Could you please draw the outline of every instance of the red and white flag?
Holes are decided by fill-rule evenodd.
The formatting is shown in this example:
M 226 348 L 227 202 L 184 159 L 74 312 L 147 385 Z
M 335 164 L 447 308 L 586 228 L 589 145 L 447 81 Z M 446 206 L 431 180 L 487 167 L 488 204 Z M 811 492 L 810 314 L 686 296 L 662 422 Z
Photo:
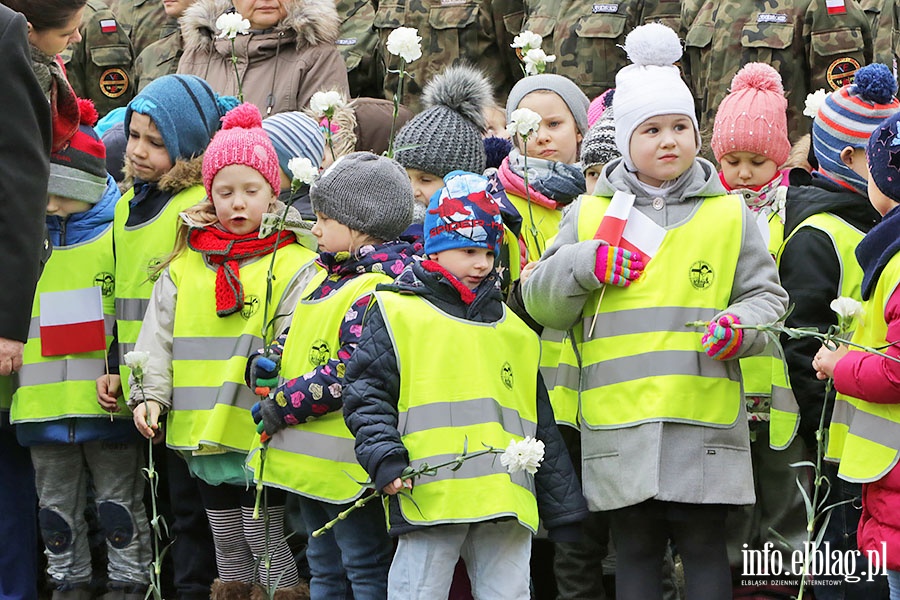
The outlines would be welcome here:
M 619 246 L 633 252 L 641 252 L 645 264 L 658 250 L 665 236 L 666 230 L 651 219 L 633 207 L 634 195 L 618 191 L 612 197 L 610 204 L 595 234 L 593 239 L 601 239 L 611 245 Z
M 40 333 L 42 356 L 56 356 L 102 350 L 106 350 L 106 340 L 101 291 L 99 286 L 74 290 L 42 293 L 40 297 Z
M 826 8 L 829 15 L 841 14 L 845 14 L 847 11 L 845 3 L 845 0 L 826 0 Z
M 100 19 L 101 33 L 112 33 L 116 32 L 117 28 L 117 22 L 113 19 Z

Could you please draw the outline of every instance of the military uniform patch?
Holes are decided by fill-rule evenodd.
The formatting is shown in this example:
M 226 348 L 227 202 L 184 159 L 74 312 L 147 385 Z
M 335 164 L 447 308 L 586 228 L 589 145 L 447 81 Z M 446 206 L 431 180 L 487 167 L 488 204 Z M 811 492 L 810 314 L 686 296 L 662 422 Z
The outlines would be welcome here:
M 122 68 L 109 68 L 102 72 L 99 79 L 99 85 L 102 93 L 109 98 L 117 98 L 125 94 L 129 87 L 130 81 L 128 74 Z
M 592 13 L 596 14 L 601 13 L 617 13 L 619 6 L 616 4 L 592 4 Z
M 835 60 L 829 65 L 826 75 L 826 79 L 832 90 L 836 90 L 852 82 L 856 72 L 860 67 L 859 62 L 851 57 L 842 57 Z
M 847 12 L 845 0 L 826 0 L 826 4 L 827 14 L 831 15 L 842 14 L 846 14 Z

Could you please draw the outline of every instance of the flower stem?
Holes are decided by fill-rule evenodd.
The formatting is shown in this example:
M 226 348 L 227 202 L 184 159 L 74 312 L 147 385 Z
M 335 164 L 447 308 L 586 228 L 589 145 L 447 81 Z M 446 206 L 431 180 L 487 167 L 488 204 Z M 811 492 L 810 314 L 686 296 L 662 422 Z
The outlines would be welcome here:
M 231 59 L 235 74 L 236 78 L 237 86 L 237 97 L 240 102 L 243 102 L 244 99 L 242 89 L 242 83 L 238 68 L 238 60 L 236 54 L 235 41 L 235 37 L 231 37 Z
M 333 143 L 332 125 L 331 116 L 326 116 L 327 122 L 326 138 L 329 149 L 331 153 L 332 158 L 332 162 L 336 161 L 336 157 L 334 148 Z
M 162 531 L 160 525 L 160 516 L 158 511 L 157 502 L 158 475 L 155 469 L 153 453 L 153 436 L 148 441 L 148 462 L 145 470 L 150 488 L 151 506 L 151 521 L 152 537 L 151 537 L 153 556 L 152 567 L 149 574 L 150 581 L 149 590 L 155 600 L 162 600 L 161 590 L 162 552 L 160 547 L 162 538 Z M 149 417 L 149 404 L 143 386 L 143 373 L 135 373 L 135 379 L 143 399 L 145 418 Z
M 543 255 L 543 249 L 538 236 L 538 231 L 534 222 L 534 218 L 532 208 L 532 204 L 528 179 L 527 147 L 528 135 L 522 136 L 523 144 L 523 152 L 522 150 L 524 168 L 523 171 L 523 180 L 526 193 L 526 197 L 529 216 L 529 223 L 528 230 L 531 234 L 534 241 L 538 256 Z
M 399 112 L 399 105 L 402 98 L 403 88 L 403 80 L 405 73 L 405 61 L 401 58 L 400 63 L 400 67 L 398 75 L 398 82 L 397 91 L 393 97 L 393 104 L 391 128 L 390 133 L 388 149 L 386 155 L 389 158 L 393 158 L 394 154 L 394 143 L 397 117 Z

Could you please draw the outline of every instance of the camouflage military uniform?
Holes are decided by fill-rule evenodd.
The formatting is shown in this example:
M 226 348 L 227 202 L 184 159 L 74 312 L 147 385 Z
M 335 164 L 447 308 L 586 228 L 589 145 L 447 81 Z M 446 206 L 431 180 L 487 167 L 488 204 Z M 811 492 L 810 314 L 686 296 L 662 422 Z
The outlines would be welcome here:
M 88 0 L 81 27 L 82 41 L 66 49 L 62 57 L 66 63 L 67 77 L 77 96 L 93 100 L 98 113 L 102 116 L 113 109 L 127 104 L 134 95 L 132 72 L 132 65 L 134 57 L 132 46 L 125 31 L 111 10 L 100 0 Z
M 183 44 L 180 30 L 177 26 L 177 21 L 173 20 L 167 27 L 165 36 L 148 46 L 136 59 L 134 65 L 134 76 L 136 93 L 140 93 L 151 81 L 166 75 L 176 73 L 179 60 L 183 52 Z
M 809 130 L 809 120 L 802 115 L 807 94 L 821 88 L 831 91 L 851 82 L 856 70 L 872 61 L 872 38 L 868 19 L 854 0 L 847 0 L 829 15 L 825 0 L 800 0 L 793 2 L 770 0 L 750 3 L 745 0 L 692 0 L 684 3 L 685 11 L 697 16 L 683 21 L 686 47 L 684 67 L 696 100 L 705 152 L 709 153 L 708 141 L 717 107 L 726 94 L 735 73 L 746 63 L 756 61 L 770 64 L 781 74 L 788 102 L 788 131 L 793 142 Z
M 383 68 L 377 52 L 378 44 L 378 35 L 374 29 L 375 9 L 373 0 L 336 0 L 336 7 L 341 19 L 340 36 L 336 43 L 347 67 L 351 97 L 381 97 L 383 92 L 382 88 Z
M 168 19 L 164 11 L 163 4 L 160 0 L 111 0 L 111 7 L 120 20 L 134 47 L 134 56 L 139 56 L 147 46 L 163 37 L 163 29 Z
M 900 21 L 900 7 L 897 0 L 859 0 L 859 5 L 869 18 L 873 37 L 873 44 L 874 62 L 878 62 L 886 65 L 896 72 L 896 64 L 898 45 L 898 21 Z
M 374 23 L 379 34 L 381 55 L 389 69 L 398 69 L 400 59 L 389 54 L 385 46 L 388 35 L 395 29 L 402 26 L 416 28 L 422 39 L 423 56 L 405 67 L 414 79 L 404 79 L 403 103 L 414 111 L 420 110 L 421 106 L 419 98 L 423 85 L 446 66 L 464 61 L 481 69 L 492 79 L 498 98 L 505 98 L 512 86 L 522 75 L 514 51 L 510 48 L 514 35 L 520 32 L 524 13 L 523 0 L 379 0 Z M 384 79 L 384 97 L 391 99 L 397 88 L 397 74 L 388 72 Z
M 542 48 L 548 54 L 556 55 L 556 61 L 548 65 L 547 71 L 565 76 L 573 81 L 592 99 L 614 85 L 616 72 L 629 63 L 621 46 L 626 35 L 637 26 L 649 22 L 661 22 L 678 31 L 681 17 L 679 0 L 610 0 L 588 3 L 571 0 L 526 0 L 526 19 L 524 27 L 544 37 Z

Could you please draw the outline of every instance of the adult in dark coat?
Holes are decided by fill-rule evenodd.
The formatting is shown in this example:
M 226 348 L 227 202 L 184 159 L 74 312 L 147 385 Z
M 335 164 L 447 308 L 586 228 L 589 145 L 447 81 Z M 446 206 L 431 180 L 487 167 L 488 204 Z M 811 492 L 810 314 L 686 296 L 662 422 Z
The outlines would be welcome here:
M 10 389 L 8 376 L 21 366 L 24 341 L 28 338 L 32 301 L 39 274 L 45 239 L 44 230 L 51 136 L 50 107 L 33 71 L 25 17 L 0 4 L 0 56 L 4 56 L 3 65 L 4 94 L 0 94 L 0 203 L 0 253 L 4 264 L 0 272 L 0 375 L 0 407 L 8 407 Z M 30 600 L 36 598 L 37 564 L 36 498 L 33 473 L 28 452 L 17 444 L 14 433 L 8 426 L 8 414 L 0 410 L 0 481 L 6 482 L 0 488 L 0 539 L 14 541 L 0 552 L 0 597 Z

